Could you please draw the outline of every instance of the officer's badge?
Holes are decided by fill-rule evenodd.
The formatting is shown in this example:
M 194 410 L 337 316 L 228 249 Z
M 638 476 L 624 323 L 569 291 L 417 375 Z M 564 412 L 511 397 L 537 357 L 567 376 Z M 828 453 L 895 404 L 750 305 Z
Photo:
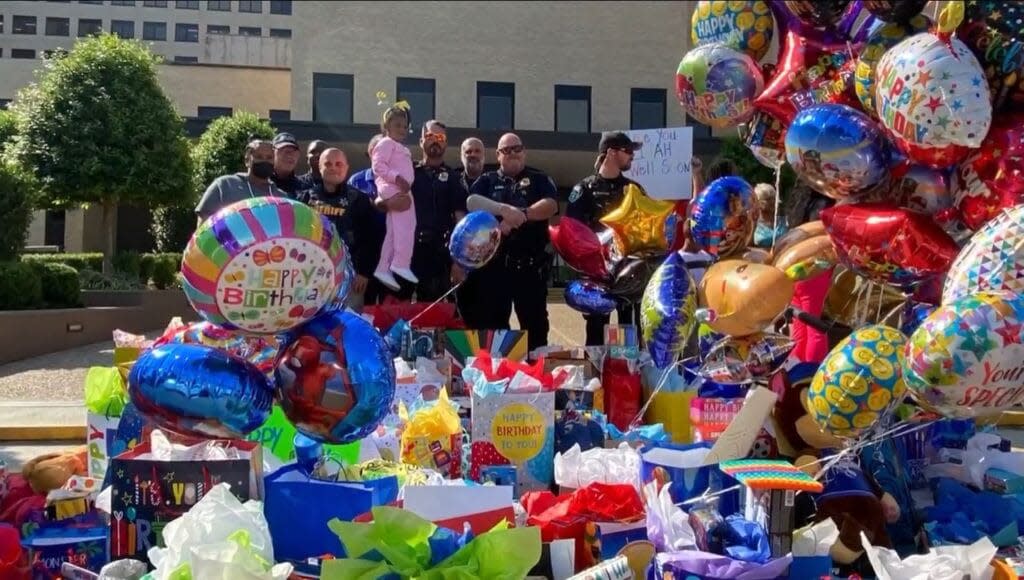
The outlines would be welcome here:
M 441 172 L 438 176 L 438 180 L 443 183 L 447 183 L 449 176 L 448 172 L 444 171 L 446 172 Z
M 568 200 L 569 203 L 574 203 L 578 201 L 582 196 L 582 188 L 578 185 L 573 188 L 573 189 L 570 193 Z
M 530 179 L 527 177 L 528 178 L 523 178 L 520 182 L 520 187 L 529 187 L 530 183 Z

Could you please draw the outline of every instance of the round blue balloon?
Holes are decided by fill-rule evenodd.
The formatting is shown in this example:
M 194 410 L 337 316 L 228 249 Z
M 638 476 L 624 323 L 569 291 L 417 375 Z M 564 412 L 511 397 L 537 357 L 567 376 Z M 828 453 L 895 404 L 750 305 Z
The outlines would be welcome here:
M 615 310 L 617 304 L 613 296 L 609 294 L 607 288 L 597 283 L 586 280 L 573 280 L 568 283 L 564 292 L 566 303 L 570 307 L 584 314 L 595 314 L 606 315 Z
M 689 207 L 691 237 L 701 247 L 714 256 L 722 256 L 729 255 L 745 247 L 750 234 L 754 227 L 753 211 L 754 207 L 753 188 L 743 178 L 732 176 L 717 178 L 699 192 Z
M 834 199 L 841 200 L 866 191 L 882 182 L 887 176 L 891 153 L 886 139 L 876 123 L 867 115 L 848 106 L 836 104 L 819 104 L 800 111 L 786 132 L 785 147 L 787 160 L 797 174 L 813 188 Z
M 179 434 L 198 437 L 241 438 L 262 425 L 270 415 L 273 399 L 273 390 L 268 378 L 256 367 L 243 359 L 206 345 L 169 343 L 156 347 L 143 353 L 133 365 L 128 377 L 130 398 L 141 413 L 162 428 Z
M 468 271 L 479 269 L 489 262 L 497 252 L 501 239 L 501 235 L 497 219 L 489 213 L 482 211 L 474 211 L 469 213 L 457 224 L 452 233 L 449 244 L 449 250 L 453 261 L 463 268 Z
M 317 441 L 339 444 L 359 440 L 374 430 L 390 410 L 395 391 L 396 375 L 392 358 L 384 338 L 363 318 L 349 311 L 339 311 L 320 314 L 296 332 L 292 344 L 285 350 L 276 370 L 277 394 L 284 413 L 300 433 Z

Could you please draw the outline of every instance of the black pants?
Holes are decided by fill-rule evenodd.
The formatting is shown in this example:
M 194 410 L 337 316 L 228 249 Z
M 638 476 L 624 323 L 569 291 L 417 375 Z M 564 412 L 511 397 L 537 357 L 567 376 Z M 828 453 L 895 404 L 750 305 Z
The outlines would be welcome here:
M 583 315 L 586 322 L 586 346 L 600 346 L 604 344 L 604 326 L 610 323 L 611 315 L 595 315 Z M 617 308 L 617 323 L 620 325 L 629 325 L 633 324 L 637 325 L 637 333 L 640 333 L 639 325 L 640 323 L 640 304 L 620 303 Z
M 424 236 L 421 231 L 414 249 L 411 264 L 411 268 L 419 281 L 416 285 L 396 277 L 401 286 L 401 289 L 393 293 L 399 300 L 411 300 L 414 294 L 418 302 L 433 302 L 445 294 L 452 286 L 450 278 L 450 259 L 447 248 L 444 244 L 442 236 Z
M 549 322 L 547 308 L 548 279 L 550 274 L 550 259 L 545 255 L 537 258 L 521 258 L 497 256 L 485 267 L 471 273 L 459 291 L 459 309 L 468 328 L 482 330 L 510 329 L 510 315 L 514 310 L 522 329 L 528 332 L 528 350 L 548 345 Z

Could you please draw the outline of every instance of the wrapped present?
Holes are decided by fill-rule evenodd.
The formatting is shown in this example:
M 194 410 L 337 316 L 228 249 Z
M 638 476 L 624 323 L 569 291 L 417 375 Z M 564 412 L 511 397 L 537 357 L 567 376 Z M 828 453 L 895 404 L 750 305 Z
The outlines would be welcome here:
M 457 317 L 457 308 L 454 303 L 444 302 L 433 304 L 426 302 L 413 303 L 400 301 L 390 296 L 382 304 L 365 306 L 362 312 L 363 316 L 368 317 L 375 327 L 384 331 L 391 328 L 400 321 L 410 321 L 410 326 L 414 329 L 461 329 L 465 327 L 463 322 Z
M 523 361 L 527 355 L 527 335 L 526 331 L 504 330 L 448 330 L 444 336 L 444 355 L 451 360 L 451 374 L 452 378 L 451 391 L 452 396 L 462 396 L 468 393 L 469 385 L 464 384 L 461 373 L 473 357 L 478 357 L 482 351 L 494 358 L 512 361 Z
M 121 415 L 127 403 L 128 397 L 124 379 L 117 367 L 92 367 L 87 372 L 84 389 L 86 410 L 88 457 L 88 474 L 94 477 L 104 477 L 109 460 L 111 448 L 119 425 Z
M 548 488 L 553 480 L 553 468 L 555 435 L 554 422 L 554 391 L 529 394 L 494 393 L 481 398 L 474 393 L 472 400 L 472 438 L 471 477 L 478 479 L 481 468 L 493 465 L 515 465 L 517 469 L 517 483 L 519 492 Z
M 411 415 L 404 415 L 402 420 L 406 423 L 401 436 L 401 458 L 403 463 L 433 469 L 450 479 L 461 479 L 462 429 L 457 406 L 448 400 L 446 392 L 441 391 L 440 397 L 434 404 L 420 408 Z M 404 404 L 400 404 L 400 414 L 404 414 Z
M 604 404 L 609 421 L 622 431 L 628 431 L 634 421 L 639 422 L 643 391 L 641 375 L 638 363 L 635 359 L 616 357 L 610 355 L 604 358 L 602 369 L 602 384 L 605 400 Z
M 673 502 L 677 504 L 697 499 L 707 494 L 716 494 L 713 501 L 720 513 L 731 514 L 740 510 L 740 499 L 738 490 L 722 492 L 734 488 L 737 484 L 735 479 L 719 470 L 716 463 L 708 461 L 712 447 L 709 443 L 678 445 L 660 442 L 653 442 L 644 446 L 640 451 L 642 484 L 646 485 L 652 482 L 657 482 L 659 487 L 668 485 Z M 702 506 L 697 504 L 690 509 L 695 509 Z
M 296 460 L 295 437 L 298 432 L 292 424 L 286 417 L 280 405 L 275 404 L 269 417 L 262 425 L 247 436 L 247 440 L 259 443 L 265 452 L 274 456 L 284 462 Z M 323 444 L 322 448 L 325 455 L 341 463 L 349 465 L 357 463 L 368 458 L 365 453 L 369 450 L 363 449 L 363 441 L 357 441 L 347 444 Z
M 61 570 L 65 562 L 97 574 L 107 562 L 107 528 L 101 522 L 89 525 L 76 524 L 41 527 L 22 541 L 22 546 L 29 551 L 29 561 L 31 565 L 33 580 L 59 580 L 64 577 Z

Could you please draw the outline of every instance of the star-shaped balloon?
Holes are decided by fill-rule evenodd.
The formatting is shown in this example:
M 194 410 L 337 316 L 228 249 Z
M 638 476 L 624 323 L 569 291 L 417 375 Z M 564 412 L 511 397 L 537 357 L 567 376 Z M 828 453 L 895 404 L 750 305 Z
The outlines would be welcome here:
M 655 200 L 647 196 L 640 187 L 634 184 L 629 184 L 624 189 L 624 198 L 620 205 L 600 220 L 614 232 L 616 245 L 622 256 L 663 253 L 673 245 L 676 232 L 676 220 L 678 219 L 673 202 Z

